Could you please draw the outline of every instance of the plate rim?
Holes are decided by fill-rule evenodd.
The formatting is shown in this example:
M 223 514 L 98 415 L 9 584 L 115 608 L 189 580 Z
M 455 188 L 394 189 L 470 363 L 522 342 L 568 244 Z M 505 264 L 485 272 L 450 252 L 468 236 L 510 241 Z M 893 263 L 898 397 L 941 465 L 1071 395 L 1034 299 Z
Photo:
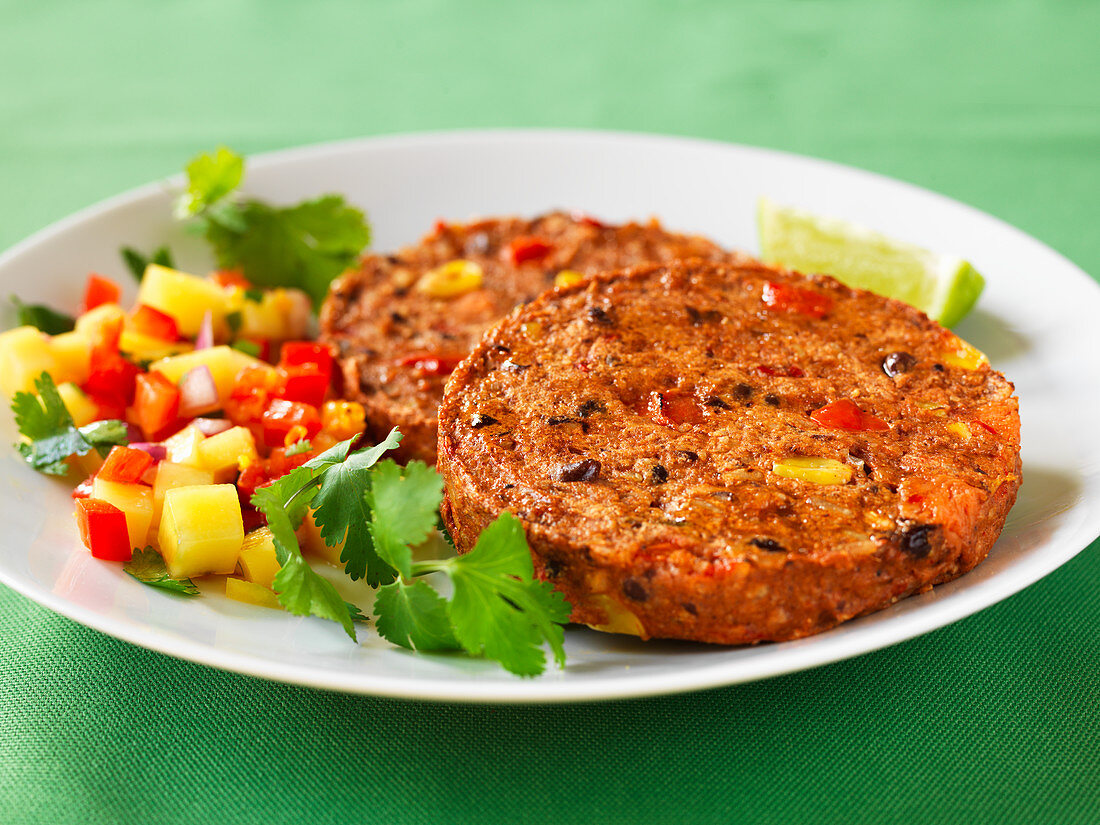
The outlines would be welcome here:
M 1080 524 L 1050 552 L 1021 569 L 1011 568 L 975 585 L 935 611 L 918 608 L 867 630 L 854 640 L 825 633 L 792 642 L 776 643 L 773 649 L 812 640 L 804 655 L 775 663 L 769 655 L 749 662 L 716 662 L 643 678 L 613 676 L 599 681 L 570 683 L 564 675 L 556 680 L 551 672 L 540 680 L 465 681 L 459 696 L 420 676 L 387 676 L 377 682 L 354 671 L 320 670 L 191 641 L 166 630 L 86 608 L 35 584 L 12 576 L 0 565 L 0 583 L 54 612 L 114 638 L 173 657 L 253 677 L 326 690 L 399 699 L 466 704 L 486 703 L 531 704 L 621 700 L 699 691 L 766 679 L 849 659 L 904 642 L 973 615 L 1016 594 L 1050 574 L 1091 545 L 1100 530 L 1100 510 Z M 1028 233 L 983 210 L 908 181 L 839 162 L 773 148 L 688 136 L 614 130 L 536 128 L 457 129 L 364 136 L 295 146 L 248 156 L 249 168 L 259 169 L 336 154 L 414 146 L 444 147 L 465 142 L 479 143 L 545 140 L 629 142 L 670 149 L 698 147 L 768 157 L 781 162 L 808 163 L 905 190 L 987 222 L 1054 257 L 1087 286 L 1100 292 L 1100 285 L 1072 260 Z M 54 237 L 85 222 L 182 186 L 183 174 L 173 174 L 104 198 L 45 226 L 0 253 L 0 269 Z

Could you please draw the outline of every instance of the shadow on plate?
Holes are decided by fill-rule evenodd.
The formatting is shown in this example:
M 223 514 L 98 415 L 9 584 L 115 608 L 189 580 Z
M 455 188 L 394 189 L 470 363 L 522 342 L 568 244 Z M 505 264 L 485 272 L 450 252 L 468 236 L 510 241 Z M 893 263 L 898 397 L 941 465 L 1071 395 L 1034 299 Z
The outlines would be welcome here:
M 975 345 L 986 354 L 995 366 L 1001 362 L 1016 358 L 1026 353 L 1030 348 L 1030 342 L 1028 338 L 1001 318 L 980 308 L 973 311 L 952 330 L 965 340 Z

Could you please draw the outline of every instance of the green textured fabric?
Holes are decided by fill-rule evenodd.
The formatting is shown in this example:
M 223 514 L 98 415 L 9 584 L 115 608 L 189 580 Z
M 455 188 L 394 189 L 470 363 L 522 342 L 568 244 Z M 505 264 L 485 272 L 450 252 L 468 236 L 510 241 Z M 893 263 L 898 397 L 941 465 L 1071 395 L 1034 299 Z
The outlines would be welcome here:
M 102 197 L 175 171 L 190 154 L 220 142 L 251 152 L 343 137 L 469 126 L 578 126 L 686 134 L 775 147 L 845 162 L 926 185 L 1004 218 L 1100 274 L 1100 5 L 1090 2 L 724 2 L 376 2 L 77 2 L 0 0 L 0 248 Z M 332 822 L 781 823 L 1094 823 L 1100 814 L 1100 556 L 1095 544 L 1065 567 L 1012 599 L 938 632 L 858 659 L 760 683 L 660 699 L 561 707 L 464 707 L 353 697 L 258 681 L 151 653 L 76 625 L 0 587 L 0 821 L 7 823 Z

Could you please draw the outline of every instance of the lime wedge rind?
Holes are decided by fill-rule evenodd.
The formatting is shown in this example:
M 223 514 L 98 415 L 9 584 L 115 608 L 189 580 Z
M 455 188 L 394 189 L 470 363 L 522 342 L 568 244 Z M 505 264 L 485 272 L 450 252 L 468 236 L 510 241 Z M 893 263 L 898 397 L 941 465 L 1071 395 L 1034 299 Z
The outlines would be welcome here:
M 947 327 L 956 323 L 973 308 L 984 286 L 984 279 L 969 263 L 958 257 L 937 254 L 917 246 L 890 238 L 861 225 L 777 204 L 761 197 L 758 207 L 758 226 L 762 259 L 768 263 L 779 264 L 804 272 L 828 274 L 851 286 L 865 289 L 910 303 Z

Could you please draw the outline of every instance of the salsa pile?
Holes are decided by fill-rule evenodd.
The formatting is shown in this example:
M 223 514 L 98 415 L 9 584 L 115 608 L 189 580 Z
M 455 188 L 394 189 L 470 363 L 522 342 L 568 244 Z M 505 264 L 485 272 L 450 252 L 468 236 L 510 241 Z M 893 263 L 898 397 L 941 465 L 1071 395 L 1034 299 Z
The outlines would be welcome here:
M 59 433 L 41 432 L 42 445 L 24 435 L 23 454 L 59 475 L 74 470 L 85 477 L 73 491 L 79 534 L 93 557 L 127 563 L 135 551 L 151 547 L 161 555 L 170 578 L 180 581 L 207 574 L 228 574 L 226 594 L 245 601 L 277 606 L 271 583 L 280 567 L 265 521 L 250 502 L 255 489 L 285 475 L 339 442 L 361 435 L 365 426 L 363 406 L 331 397 L 333 354 L 327 346 L 306 339 L 312 317 L 309 296 L 296 289 L 255 290 L 239 273 L 224 270 L 203 278 L 152 263 L 145 270 L 135 305 L 127 312 L 120 304 L 120 286 L 96 274 L 88 277 L 81 314 L 72 321 L 72 329 L 51 335 L 30 324 L 0 334 L 0 388 L 10 396 L 37 391 L 37 411 L 28 406 L 26 415 L 61 418 L 61 429 L 70 426 L 94 448 L 58 458 L 53 441 Z M 303 548 L 330 558 L 335 551 L 303 530 Z

